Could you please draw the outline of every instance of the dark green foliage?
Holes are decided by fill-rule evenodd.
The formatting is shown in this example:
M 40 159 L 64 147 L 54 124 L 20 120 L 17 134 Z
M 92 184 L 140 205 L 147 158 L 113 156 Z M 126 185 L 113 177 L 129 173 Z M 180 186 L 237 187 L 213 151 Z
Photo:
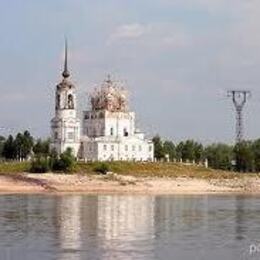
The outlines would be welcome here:
M 56 151 L 52 150 L 49 156 L 40 155 L 40 154 L 35 156 L 31 163 L 31 172 L 40 173 L 44 173 L 50 171 L 68 172 L 72 171 L 73 167 L 74 167 L 76 162 L 75 158 L 72 154 L 72 151 L 69 147 L 66 151 L 59 156 L 57 155 Z
M 176 148 L 176 154 L 178 159 L 182 159 L 184 161 L 194 161 L 199 162 L 203 159 L 204 151 L 202 144 L 199 143 L 192 140 L 188 140 L 184 142 L 180 142 Z
M 15 140 L 11 134 L 4 143 L 3 146 L 2 156 L 7 159 L 10 160 L 22 160 L 27 159 L 27 158 L 30 154 L 32 150 L 33 144 L 33 138 L 28 131 L 26 131 L 22 134 L 21 132 L 17 134 Z
M 31 165 L 30 171 L 34 173 L 45 173 L 50 171 L 50 162 L 49 158 L 42 156 L 37 156 L 32 160 Z
M 105 174 L 110 171 L 110 168 L 108 164 L 103 162 L 101 163 L 99 163 L 95 166 L 94 171 L 98 173 Z
M 76 162 L 75 158 L 72 153 L 72 151 L 69 147 L 65 152 L 61 154 L 59 158 L 54 155 L 51 162 L 52 166 L 52 169 L 55 171 L 63 171 L 68 172 L 72 171 L 73 167 L 75 166 L 75 162 Z
M 206 147 L 204 155 L 208 160 L 209 165 L 211 168 L 225 170 L 232 170 L 232 160 L 234 159 L 233 150 L 233 146 L 231 146 L 224 144 L 218 143 L 220 144 L 213 144 Z
M 19 160 L 23 160 L 27 158 L 31 152 L 33 147 L 33 138 L 28 131 L 26 131 L 22 134 L 23 133 L 18 133 L 14 142 L 15 148 L 16 158 Z
M 33 148 L 33 151 L 35 155 L 43 155 L 47 156 L 50 152 L 50 141 L 49 139 L 45 140 L 38 139 Z
M 157 161 L 161 161 L 165 159 L 167 154 L 169 156 L 169 160 L 172 161 L 176 158 L 176 151 L 174 143 L 171 141 L 166 140 L 165 142 L 162 141 L 160 137 L 158 135 L 153 138 L 154 148 L 154 157 L 155 157 Z
M 15 146 L 15 142 L 13 136 L 11 135 L 9 135 L 3 146 L 3 150 L 2 153 L 3 157 L 9 160 L 13 160 L 16 159 L 16 150 L 17 150 Z
M 183 150 L 184 144 L 185 143 L 181 142 L 177 145 L 176 150 L 176 159 L 181 160 L 183 155 Z
M 159 137 L 158 135 L 153 138 L 154 148 L 154 156 L 156 159 L 157 160 L 161 160 L 165 158 L 165 153 L 162 140 L 161 141 L 160 135 Z
M 171 141 L 165 141 L 163 145 L 163 147 L 164 153 L 169 155 L 169 160 L 172 161 L 176 158 L 176 151 L 174 143 Z
M 5 142 L 5 138 L 2 136 L 0 136 L 0 157 L 3 157 L 3 151 Z
M 260 139 L 257 139 L 257 141 L 256 139 L 252 145 L 252 149 L 254 154 L 254 164 L 255 170 L 256 172 L 260 172 Z
M 252 148 L 253 146 L 252 142 L 248 141 L 243 141 L 243 142 L 236 144 L 235 149 L 234 147 L 234 152 L 236 164 L 235 167 L 237 171 L 242 172 L 250 172 L 254 171 L 254 152 Z

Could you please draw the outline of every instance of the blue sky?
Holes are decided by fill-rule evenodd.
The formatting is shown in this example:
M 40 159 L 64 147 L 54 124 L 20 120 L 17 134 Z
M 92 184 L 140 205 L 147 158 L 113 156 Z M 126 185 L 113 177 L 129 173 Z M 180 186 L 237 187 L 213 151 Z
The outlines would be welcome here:
M 137 113 L 138 125 L 152 135 L 158 133 L 164 137 L 178 141 L 182 139 L 191 138 L 207 143 L 219 141 L 232 142 L 234 138 L 235 115 L 231 101 L 226 96 L 226 90 L 236 88 L 252 89 L 253 95 L 245 109 L 246 138 L 260 138 L 260 121 L 258 117 L 260 109 L 260 95 L 259 91 L 260 79 L 260 35 L 258 26 L 260 21 L 260 3 L 256 0 L 245 1 L 241 0 L 156 0 L 152 1 L 144 0 L 47 0 L 43 1 L 27 0 L 0 1 L 0 84 L 1 92 L 0 135 L 30 129 L 35 136 L 49 136 L 49 122 L 54 112 L 54 97 L 55 85 L 60 81 L 63 58 L 64 34 L 69 38 L 69 67 L 72 75 L 71 79 L 78 87 L 78 98 L 80 110 L 86 108 L 88 102 L 87 93 L 109 73 L 116 78 L 126 81 L 131 95 L 131 106 Z

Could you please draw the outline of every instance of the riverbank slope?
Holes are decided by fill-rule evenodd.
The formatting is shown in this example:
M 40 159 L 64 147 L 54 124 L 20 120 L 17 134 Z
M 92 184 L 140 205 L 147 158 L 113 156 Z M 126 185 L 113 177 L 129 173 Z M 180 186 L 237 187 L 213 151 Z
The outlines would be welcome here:
M 207 169 L 201 166 L 188 165 L 175 163 L 131 163 L 115 162 L 107 164 L 110 172 L 104 175 L 96 172 L 97 167 L 97 163 L 78 163 L 71 173 L 56 173 L 36 174 L 26 172 L 28 165 L 27 163 L 5 163 L 0 164 L 0 193 L 49 193 L 70 192 L 95 193 L 150 194 L 193 194 L 228 193 L 242 193 L 240 194 L 260 193 L 260 178 L 258 174 L 245 174 Z

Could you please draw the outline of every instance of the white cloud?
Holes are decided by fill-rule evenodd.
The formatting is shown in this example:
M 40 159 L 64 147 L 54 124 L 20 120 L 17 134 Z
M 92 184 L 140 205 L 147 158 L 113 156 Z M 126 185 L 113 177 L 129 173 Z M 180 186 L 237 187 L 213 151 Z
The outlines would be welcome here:
M 134 24 L 126 24 L 118 26 L 115 30 L 110 36 L 109 38 L 109 42 L 111 42 L 124 39 L 135 39 L 139 38 L 145 34 L 145 33 L 148 29 L 147 27 L 141 24 L 137 23 L 132 23 Z
M 151 23 L 147 25 L 142 25 L 138 23 L 132 24 L 124 25 L 117 27 L 114 31 L 109 37 L 107 42 L 109 46 L 110 45 L 117 44 L 116 47 L 121 44 L 124 47 L 123 52 L 125 52 L 125 47 L 128 42 L 132 45 L 127 45 L 128 48 L 134 47 L 135 51 L 140 50 L 142 51 L 144 47 L 146 51 L 151 51 L 172 50 L 180 48 L 187 47 L 191 45 L 193 40 L 191 36 L 186 32 L 185 28 L 178 24 L 172 23 Z

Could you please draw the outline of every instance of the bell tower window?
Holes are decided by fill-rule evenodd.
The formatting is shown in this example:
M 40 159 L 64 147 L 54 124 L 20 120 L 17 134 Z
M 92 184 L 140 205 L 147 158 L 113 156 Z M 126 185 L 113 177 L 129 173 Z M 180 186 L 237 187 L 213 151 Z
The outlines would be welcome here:
M 70 94 L 68 96 L 68 108 L 70 109 L 74 109 L 74 103 L 73 96 L 74 95 Z
M 57 94 L 56 97 L 56 109 L 59 109 L 60 107 L 60 94 Z
M 57 140 L 58 138 L 58 132 L 55 131 L 54 135 L 54 139 Z

